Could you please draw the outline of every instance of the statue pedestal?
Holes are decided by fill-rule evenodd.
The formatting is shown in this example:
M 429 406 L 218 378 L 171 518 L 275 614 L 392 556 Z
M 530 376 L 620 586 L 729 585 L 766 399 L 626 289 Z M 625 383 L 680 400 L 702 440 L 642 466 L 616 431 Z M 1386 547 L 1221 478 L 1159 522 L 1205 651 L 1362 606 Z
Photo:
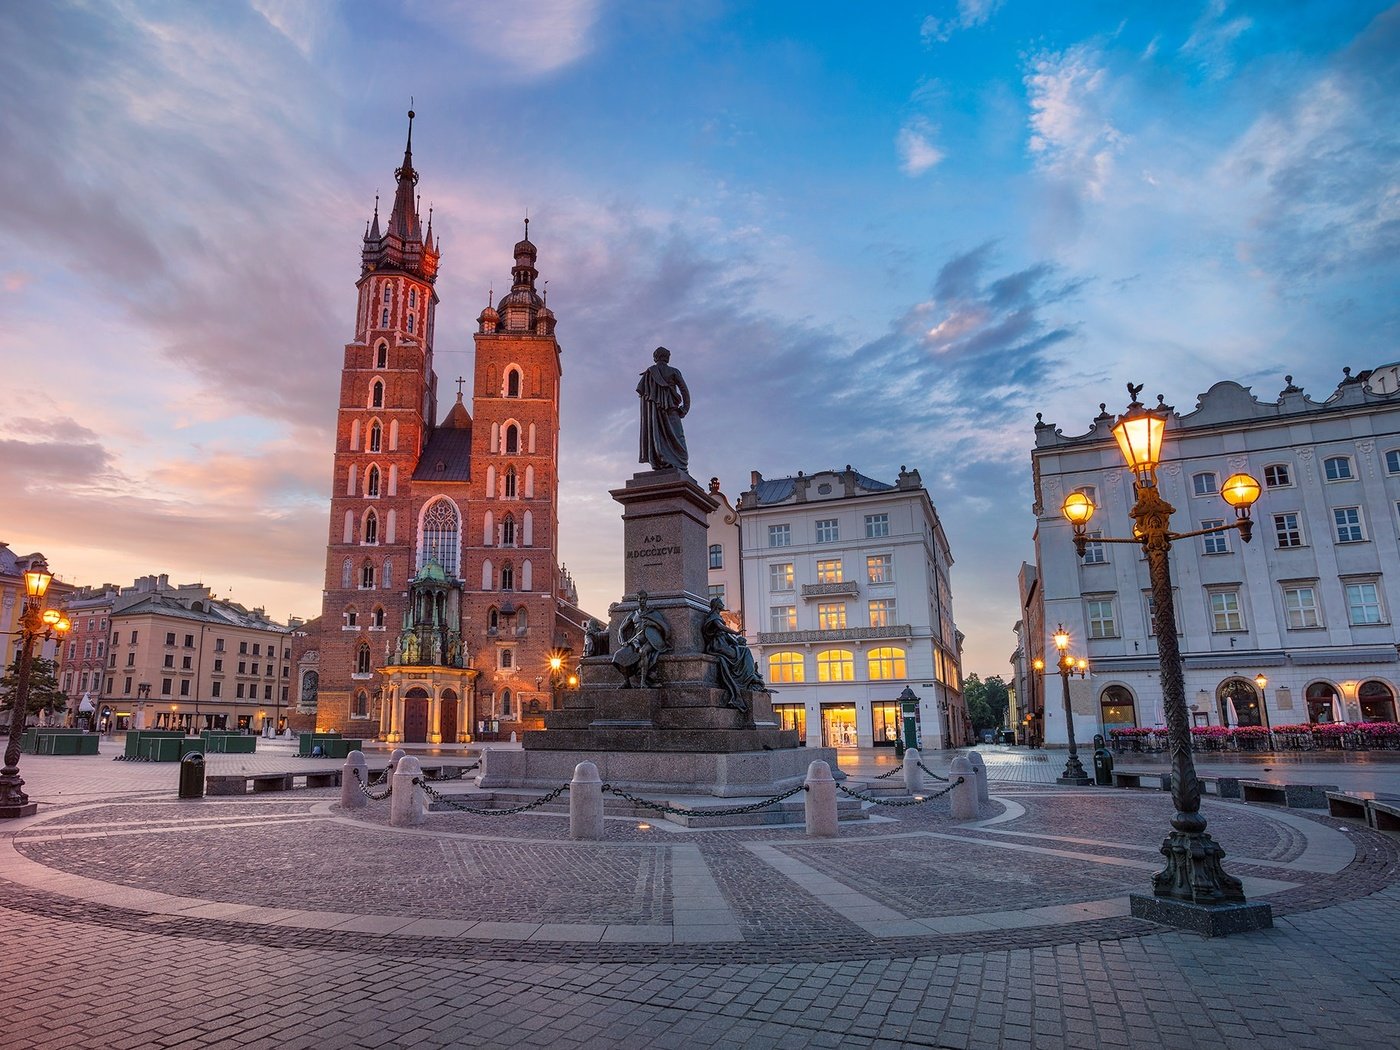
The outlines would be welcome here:
M 615 653 L 620 645 L 619 626 L 638 607 L 637 594 L 646 591 L 648 609 L 663 618 L 670 632 L 671 651 L 660 656 L 653 673 L 656 688 L 627 688 L 609 653 L 586 657 L 579 666 L 580 688 L 564 695 L 563 708 L 545 713 L 545 730 L 525 733 L 522 751 L 487 753 L 480 782 L 482 787 L 554 787 L 560 778 L 569 780 L 578 761 L 595 761 L 604 780 L 620 787 L 645 790 L 697 790 L 727 796 L 775 793 L 800 782 L 813 758 L 836 764 L 835 750 L 800 748 L 797 731 L 779 729 L 767 692 L 741 693 L 746 710 L 732 704 L 718 677 L 719 658 L 706 653 L 701 627 L 709 613 L 707 522 L 717 503 L 684 472 L 672 469 L 639 473 L 611 495 L 624 508 L 626 598 L 610 609 L 609 637 Z

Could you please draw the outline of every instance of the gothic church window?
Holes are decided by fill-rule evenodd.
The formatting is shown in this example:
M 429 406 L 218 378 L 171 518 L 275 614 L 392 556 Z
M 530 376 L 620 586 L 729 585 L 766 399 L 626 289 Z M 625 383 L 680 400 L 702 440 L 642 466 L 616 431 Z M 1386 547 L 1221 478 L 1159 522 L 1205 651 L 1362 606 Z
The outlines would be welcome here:
M 422 523 L 422 541 L 419 558 L 419 569 L 430 561 L 439 564 L 450 578 L 458 575 L 460 548 L 460 520 L 455 504 L 447 498 L 439 498 L 428 505 L 423 514 Z
M 380 496 L 380 472 L 378 467 L 372 465 L 369 469 L 366 476 L 366 495 L 372 498 Z
M 519 430 L 518 426 L 512 423 L 505 428 L 505 446 L 504 451 L 508 454 L 518 454 L 519 450 Z
M 387 352 L 388 348 L 386 343 L 381 342 L 377 347 L 376 354 L 376 363 L 375 367 L 380 368 L 387 368 Z
M 514 590 L 514 571 L 511 565 L 508 563 L 502 566 L 501 573 L 501 590 L 506 591 Z
M 383 566 L 381 577 L 381 584 L 384 589 L 392 589 L 393 585 L 392 563 L 392 559 L 385 559 Z
M 371 389 L 371 407 L 378 408 L 383 407 L 384 403 L 384 383 L 380 380 L 375 380 Z
M 385 625 L 385 614 L 382 606 L 376 606 L 372 615 L 372 626 L 382 629 Z
M 349 589 L 352 585 L 352 579 L 353 569 L 351 560 L 347 558 L 344 560 L 342 568 L 342 589 Z
M 520 397 L 520 391 L 521 377 L 520 372 L 517 368 L 512 368 L 507 371 L 506 378 L 506 396 L 512 398 L 516 398 Z
M 511 499 L 516 497 L 517 491 L 517 476 L 513 467 L 507 469 L 505 476 L 504 492 L 505 498 Z
M 362 567 L 360 585 L 361 589 L 373 589 L 375 573 L 373 565 L 367 560 Z
M 415 321 L 415 315 L 411 313 L 407 315 L 407 330 L 410 334 L 414 331 Z
M 376 453 L 381 451 L 382 435 L 382 426 L 377 418 L 371 422 L 369 433 L 368 451 Z
M 502 546 L 510 547 L 515 546 L 516 538 L 516 523 L 513 515 L 507 514 L 504 518 L 502 524 Z
M 390 321 L 390 312 L 388 308 L 382 310 L 381 319 L 381 327 L 388 328 Z
M 383 288 L 383 302 L 387 307 L 391 302 L 391 286 L 386 282 Z
M 408 304 L 411 309 L 416 308 L 416 289 L 410 287 Z
M 371 510 L 365 515 L 362 543 L 369 545 L 374 545 L 378 543 L 378 521 L 376 513 Z
M 358 690 L 355 695 L 355 701 L 351 713 L 352 717 L 359 718 L 367 718 L 369 713 L 369 704 L 368 695 L 365 690 Z
M 371 670 L 371 658 L 369 646 L 362 642 L 357 652 L 356 669 L 356 673 L 361 674 L 368 674 Z

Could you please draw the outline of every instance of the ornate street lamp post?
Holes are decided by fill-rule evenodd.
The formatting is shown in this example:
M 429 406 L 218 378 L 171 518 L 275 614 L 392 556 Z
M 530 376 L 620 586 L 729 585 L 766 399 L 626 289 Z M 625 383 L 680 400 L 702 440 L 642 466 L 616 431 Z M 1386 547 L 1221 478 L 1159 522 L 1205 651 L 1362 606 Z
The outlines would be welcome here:
M 1073 526 L 1076 551 L 1082 559 L 1089 542 L 1133 543 L 1142 546 L 1148 565 L 1165 716 L 1172 767 L 1172 800 L 1176 811 L 1161 849 L 1167 865 L 1153 876 L 1153 897 L 1131 894 L 1131 914 L 1215 935 L 1272 926 L 1271 910 L 1267 904 L 1246 904 L 1241 881 L 1222 870 L 1224 851 L 1206 831 L 1207 821 L 1200 812 L 1201 788 L 1193 761 L 1168 557 L 1172 541 L 1236 528 L 1246 544 L 1253 538 L 1250 508 L 1262 491 L 1256 478 L 1240 472 L 1227 479 L 1221 490 L 1222 498 L 1237 512 L 1234 522 L 1186 533 L 1172 533 L 1169 520 L 1175 509 L 1161 496 L 1156 481 L 1168 411 L 1162 404 L 1149 411 L 1136 398 L 1143 387 L 1127 384 L 1132 403 L 1113 428 L 1113 434 L 1134 477 L 1133 538 L 1088 537 L 1086 527 L 1096 508 L 1083 492 L 1071 493 L 1062 503 L 1062 512 Z
M 1071 705 L 1069 682 L 1071 676 L 1077 675 L 1082 678 L 1087 675 L 1087 661 L 1083 659 L 1076 660 L 1068 651 L 1070 636 L 1062 625 L 1058 625 L 1052 640 L 1060 654 L 1057 662 L 1058 672 L 1062 678 L 1063 702 L 1067 733 L 1068 751 L 1067 763 L 1057 783 L 1064 785 L 1085 786 L 1092 784 L 1092 778 L 1087 775 L 1078 756 Z
M 29 803 L 18 768 L 21 750 L 21 740 L 27 719 L 34 641 L 39 638 L 47 640 L 56 636 L 61 639 L 70 628 L 70 621 L 55 609 L 45 609 L 45 596 L 53 577 L 41 559 L 34 563 L 24 574 L 26 595 L 20 619 L 21 633 L 15 694 L 11 708 L 8 740 L 4 755 L 4 764 L 0 771 L 0 820 L 31 815 L 37 811 L 37 803 Z

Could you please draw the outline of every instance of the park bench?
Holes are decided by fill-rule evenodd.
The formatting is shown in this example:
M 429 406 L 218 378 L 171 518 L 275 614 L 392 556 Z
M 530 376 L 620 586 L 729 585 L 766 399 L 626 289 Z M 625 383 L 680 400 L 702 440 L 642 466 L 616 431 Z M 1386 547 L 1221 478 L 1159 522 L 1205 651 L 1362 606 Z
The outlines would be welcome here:
M 1139 788 L 1146 787 L 1164 790 L 1170 790 L 1171 784 L 1171 773 L 1159 771 L 1141 771 L 1113 770 L 1113 786 L 1121 788 Z
M 1394 799 L 1373 798 L 1368 800 L 1366 809 L 1368 825 L 1376 830 L 1385 831 L 1400 831 L 1400 800 Z
M 341 769 L 305 772 L 279 772 L 236 774 L 211 774 L 206 776 L 206 794 L 211 795 L 236 795 L 291 790 L 298 786 L 297 781 L 301 781 L 301 786 L 309 788 L 338 787 L 341 781 Z
M 1280 805 L 1290 808 L 1328 808 L 1328 792 L 1338 792 L 1338 787 L 1333 785 L 1289 784 L 1264 781 L 1240 780 L 1240 785 L 1243 800 L 1247 803 L 1253 802 Z
M 1342 819 L 1367 821 L 1368 802 L 1375 797 L 1374 792 L 1346 791 L 1327 791 L 1326 795 L 1329 815 Z

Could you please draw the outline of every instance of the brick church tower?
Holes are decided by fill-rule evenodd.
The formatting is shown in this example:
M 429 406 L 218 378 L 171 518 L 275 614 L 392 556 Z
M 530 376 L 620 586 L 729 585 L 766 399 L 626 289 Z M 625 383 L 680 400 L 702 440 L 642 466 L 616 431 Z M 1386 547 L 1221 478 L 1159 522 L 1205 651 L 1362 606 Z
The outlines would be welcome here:
M 471 414 L 459 389 L 451 410 L 437 423 L 437 384 L 433 356 L 439 247 L 418 209 L 410 111 L 408 140 L 387 225 L 381 229 L 378 202 L 363 241 L 354 340 L 345 347 L 341 379 L 322 616 L 301 628 L 294 640 L 294 726 L 404 742 L 449 743 L 541 726 L 559 682 L 550 654 L 582 651 L 581 620 L 572 582 L 557 564 L 557 520 L 560 359 L 554 316 L 537 290 L 536 249 L 527 237 L 516 245 L 511 291 L 479 316 Z

